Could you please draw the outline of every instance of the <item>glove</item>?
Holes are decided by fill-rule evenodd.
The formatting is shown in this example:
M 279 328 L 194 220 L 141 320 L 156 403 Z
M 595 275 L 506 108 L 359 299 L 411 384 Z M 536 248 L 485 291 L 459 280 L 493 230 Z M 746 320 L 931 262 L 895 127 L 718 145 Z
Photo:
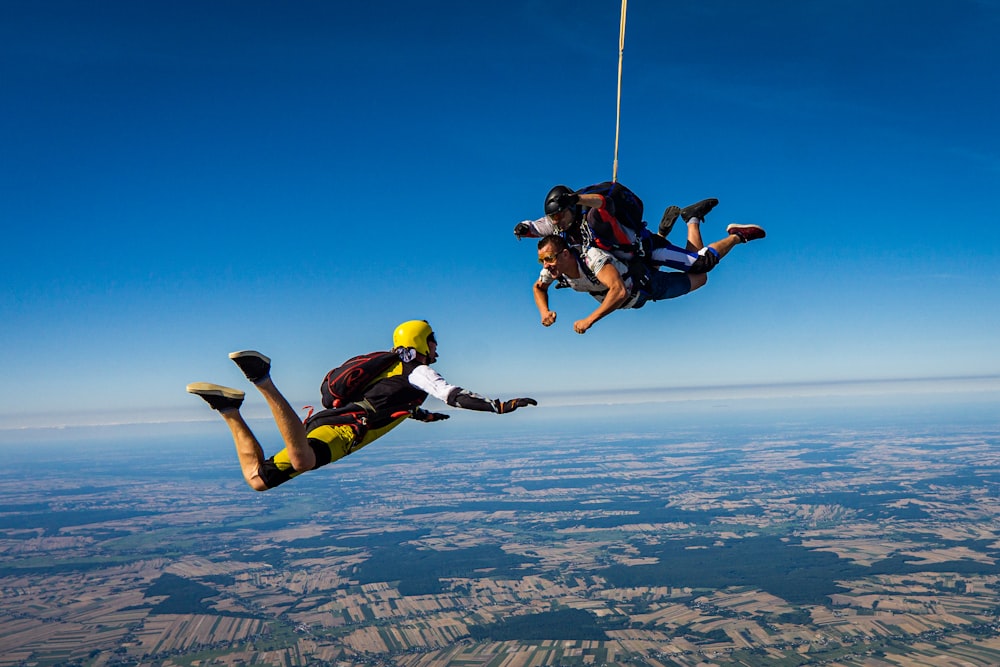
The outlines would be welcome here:
M 560 209 L 572 208 L 578 204 L 580 196 L 576 193 L 565 193 L 557 196 L 556 202 Z
M 526 222 L 521 222 L 514 226 L 514 233 L 515 237 L 519 240 L 524 237 L 531 235 L 531 229 L 530 225 Z
M 499 414 L 505 414 L 513 411 L 520 407 L 533 406 L 537 405 L 537 400 L 530 398 L 516 398 L 505 401 L 501 401 L 497 399 L 493 401 L 494 410 Z
M 447 414 L 430 412 L 421 408 L 415 408 L 411 414 L 411 418 L 424 422 L 431 422 L 448 419 L 451 416 Z

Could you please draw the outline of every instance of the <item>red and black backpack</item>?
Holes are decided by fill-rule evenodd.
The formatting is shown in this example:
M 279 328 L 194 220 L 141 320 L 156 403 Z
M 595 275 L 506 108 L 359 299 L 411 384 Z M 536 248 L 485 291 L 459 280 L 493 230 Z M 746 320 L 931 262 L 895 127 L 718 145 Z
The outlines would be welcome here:
M 328 373 L 325 377 L 320 388 L 323 406 L 328 409 L 338 408 L 363 398 L 365 389 L 381 374 L 400 361 L 399 355 L 391 351 L 378 351 L 353 357 Z

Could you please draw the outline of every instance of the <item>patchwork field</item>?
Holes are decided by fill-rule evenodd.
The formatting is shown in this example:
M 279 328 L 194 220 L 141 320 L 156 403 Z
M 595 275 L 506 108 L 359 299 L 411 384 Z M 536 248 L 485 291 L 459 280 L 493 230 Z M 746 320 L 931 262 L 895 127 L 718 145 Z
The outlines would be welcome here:
M 244 488 L 227 451 L 202 462 L 197 475 L 185 475 L 172 461 L 121 453 L 112 471 L 77 454 L 54 450 L 52 467 L 0 479 L 0 665 L 287 665 L 354 664 L 518 666 L 612 664 L 649 665 L 875 665 L 1000 664 L 1000 499 L 1000 434 L 990 429 L 864 428 L 832 429 L 747 427 L 675 434 L 671 441 L 648 431 L 600 438 L 581 435 L 435 442 L 433 456 L 424 443 L 389 442 L 263 495 Z

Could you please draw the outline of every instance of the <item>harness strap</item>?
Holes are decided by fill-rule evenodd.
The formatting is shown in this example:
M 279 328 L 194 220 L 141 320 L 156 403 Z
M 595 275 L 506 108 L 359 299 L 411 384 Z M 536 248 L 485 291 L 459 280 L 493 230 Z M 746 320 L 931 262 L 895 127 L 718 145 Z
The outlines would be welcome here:
M 364 411 L 367 417 L 374 417 L 376 411 L 374 407 L 366 398 L 362 398 L 362 399 L 354 402 L 354 405 L 361 407 Z
M 642 255 L 638 254 L 630 261 L 626 263 L 626 272 L 622 277 L 623 281 L 632 279 L 632 286 L 627 297 L 630 299 L 642 294 L 648 294 L 650 282 L 650 278 Z M 576 260 L 579 267 L 584 276 L 594 285 L 603 285 L 583 259 L 577 248 L 569 247 L 570 252 Z M 569 283 L 565 276 L 560 275 L 558 282 L 558 288 L 570 287 Z M 606 295 L 608 290 L 605 288 L 598 292 L 593 292 L 591 294 Z
M 571 246 L 567 249 L 576 261 L 583 275 L 594 285 L 603 285 L 586 263 L 584 262 L 580 253 L 576 247 Z M 568 280 L 564 275 L 560 275 L 558 279 L 559 287 L 570 287 Z M 592 294 L 598 294 L 603 295 L 607 293 L 607 289 L 605 288 L 598 292 L 592 292 Z
M 368 419 L 368 414 L 360 417 L 354 422 L 348 424 L 355 433 L 354 437 L 346 448 L 347 454 L 352 453 L 361 442 L 367 434 L 369 430 Z M 396 419 L 410 415 L 412 411 L 398 411 L 390 414 L 390 419 Z

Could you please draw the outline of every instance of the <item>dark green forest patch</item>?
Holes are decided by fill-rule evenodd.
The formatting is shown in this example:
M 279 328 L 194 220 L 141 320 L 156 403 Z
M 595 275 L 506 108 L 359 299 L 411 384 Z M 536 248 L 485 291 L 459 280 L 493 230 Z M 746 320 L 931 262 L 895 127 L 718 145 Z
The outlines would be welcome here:
M 442 578 L 477 578 L 487 576 L 494 578 L 521 578 L 525 573 L 521 567 L 539 560 L 505 552 L 499 546 L 489 545 L 446 551 L 419 549 L 409 545 L 399 545 L 374 550 L 372 556 L 354 569 L 350 576 L 362 584 L 381 582 L 398 582 L 398 589 L 402 595 L 420 595 L 444 592 Z
M 586 611 L 574 609 L 562 609 L 562 610 L 515 616 L 494 623 L 470 627 L 469 632 L 476 641 L 530 641 L 553 640 L 583 640 L 604 641 L 609 638 L 600 626 L 595 616 Z

